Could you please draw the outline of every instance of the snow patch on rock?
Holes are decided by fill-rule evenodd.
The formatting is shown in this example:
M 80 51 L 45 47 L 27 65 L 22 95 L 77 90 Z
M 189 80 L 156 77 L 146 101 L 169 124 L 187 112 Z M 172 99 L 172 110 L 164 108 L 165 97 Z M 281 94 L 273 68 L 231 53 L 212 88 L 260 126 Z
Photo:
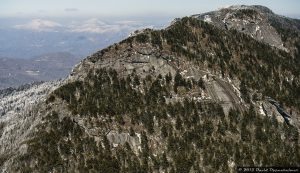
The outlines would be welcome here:
M 204 21 L 208 23 L 211 23 L 212 21 L 211 17 L 209 15 L 205 15 L 204 17 Z
M 262 104 L 259 106 L 259 114 L 265 116 L 266 116 L 266 115 L 263 109 Z

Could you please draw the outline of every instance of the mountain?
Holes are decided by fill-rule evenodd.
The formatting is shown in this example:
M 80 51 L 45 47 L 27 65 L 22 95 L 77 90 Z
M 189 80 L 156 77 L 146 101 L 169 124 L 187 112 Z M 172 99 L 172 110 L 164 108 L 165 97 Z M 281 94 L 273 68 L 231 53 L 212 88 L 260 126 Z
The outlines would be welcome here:
M 282 24 L 291 20 L 280 16 L 273 16 L 283 30 L 279 32 L 270 28 L 268 32 L 271 36 L 279 35 L 282 42 L 289 43 L 284 49 L 264 40 L 259 40 L 244 32 L 233 27 L 223 28 L 198 15 L 177 19 L 168 27 L 161 30 L 145 29 L 120 42 L 95 53 L 80 62 L 65 80 L 52 83 L 37 84 L 17 90 L 10 89 L 0 92 L 2 115 L 0 119 L 0 167 L 3 172 L 165 172 L 235 172 L 237 166 L 300 166 L 299 138 L 300 82 L 298 43 L 298 37 L 283 39 L 285 31 L 292 30 L 295 35 L 300 33 L 292 27 L 285 28 Z M 242 6 L 237 8 L 229 7 L 230 13 L 240 13 L 246 20 L 250 20 L 247 9 L 261 10 L 262 16 L 271 11 L 261 6 Z M 22 104 L 12 104 L 18 99 Z
M 227 30 L 234 29 L 238 31 L 246 34 L 257 40 L 278 48 L 290 52 L 290 51 L 294 52 L 299 50 L 299 45 L 300 19 L 293 19 L 275 14 L 271 10 L 266 7 L 257 5 L 250 6 L 240 5 L 236 5 L 221 9 L 220 10 L 196 15 L 192 15 L 192 17 L 205 21 L 218 27 Z
M 69 53 L 61 52 L 54 53 L 44 54 L 31 59 L 20 59 L 4 58 L 0 58 L 0 89 L 11 87 L 17 87 L 29 83 L 43 81 L 47 81 L 54 80 L 67 77 L 67 76 L 74 65 L 80 61 L 80 57 L 76 57 Z

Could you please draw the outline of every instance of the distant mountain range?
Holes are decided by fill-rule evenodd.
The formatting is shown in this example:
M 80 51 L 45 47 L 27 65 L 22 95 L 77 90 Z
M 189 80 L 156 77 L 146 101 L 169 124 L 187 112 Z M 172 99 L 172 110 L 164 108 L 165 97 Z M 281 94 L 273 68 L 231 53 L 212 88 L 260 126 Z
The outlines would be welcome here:
M 64 52 L 69 52 L 76 56 L 86 56 L 97 50 L 119 41 L 127 37 L 132 32 L 141 28 L 148 27 L 159 28 L 162 24 L 158 22 L 150 22 L 126 21 L 104 22 L 96 18 L 91 19 L 71 20 L 54 20 L 38 19 L 18 20 L 14 21 L 14 19 L 0 19 L 2 25 L 0 28 L 0 36 L 1 34 L 0 43 L 1 44 L 0 51 L 0 57 L 17 58 L 25 59 L 47 53 Z

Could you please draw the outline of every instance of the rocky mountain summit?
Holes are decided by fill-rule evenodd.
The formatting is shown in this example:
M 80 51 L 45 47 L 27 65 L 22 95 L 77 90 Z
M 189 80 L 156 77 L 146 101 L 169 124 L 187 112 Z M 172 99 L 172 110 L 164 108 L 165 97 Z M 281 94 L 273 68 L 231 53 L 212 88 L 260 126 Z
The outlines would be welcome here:
M 31 87 L 19 92 L 15 91 L 0 92 L 0 111 L 2 115 L 0 123 L 1 150 L 0 157 L 0 170 L 10 172 L 182 172 L 235 172 L 237 166 L 299 166 L 300 161 L 299 124 L 300 97 L 299 38 L 290 38 L 283 34 L 289 29 L 293 29 L 295 35 L 299 33 L 296 29 L 283 27 L 280 32 L 269 29 L 271 35 L 264 35 L 267 29 L 262 32 L 264 39 L 260 40 L 250 34 L 252 26 L 243 30 L 238 29 L 239 22 L 230 24 L 226 30 L 224 23 L 218 27 L 212 14 L 218 13 L 227 16 L 221 11 L 177 19 L 166 29 L 159 30 L 145 29 L 120 42 L 95 53 L 80 62 L 72 71 L 69 77 L 61 82 L 48 85 L 38 84 L 36 91 L 41 93 L 41 98 L 32 106 L 19 107 L 20 104 L 11 104 L 23 95 L 31 95 L 33 100 L 37 100 Z M 228 7 L 228 11 L 240 10 L 239 19 L 250 20 L 248 9 L 261 10 L 257 18 L 274 13 L 264 7 L 255 6 Z M 290 46 L 279 47 L 283 42 Z M 225 21 L 230 22 L 232 18 L 228 16 Z M 291 20 L 283 18 L 279 20 L 287 22 Z
M 220 10 L 192 16 L 198 19 L 205 21 L 214 25 L 220 28 L 228 30 L 233 29 L 238 30 L 238 31 L 249 35 L 253 38 L 257 40 L 286 51 L 290 51 L 288 45 L 286 45 L 285 40 L 280 36 L 283 34 L 280 29 L 282 27 L 295 31 L 299 33 L 300 29 L 300 23 L 298 19 L 293 19 L 278 15 L 274 13 L 269 9 L 267 7 L 255 5 L 253 6 L 238 5 L 225 8 L 220 9 Z

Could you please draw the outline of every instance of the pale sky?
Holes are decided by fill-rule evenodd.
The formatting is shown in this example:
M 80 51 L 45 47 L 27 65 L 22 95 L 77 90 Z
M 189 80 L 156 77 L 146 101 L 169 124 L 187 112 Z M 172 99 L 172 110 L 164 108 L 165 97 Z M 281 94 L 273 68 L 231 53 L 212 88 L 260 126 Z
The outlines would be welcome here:
M 93 16 L 98 17 L 143 16 L 154 16 L 158 17 L 161 16 L 178 17 L 200 13 L 216 10 L 221 7 L 240 4 L 251 5 L 262 5 L 266 6 L 276 13 L 293 17 L 297 16 L 299 19 L 300 13 L 300 0 L 247 0 L 243 1 L 231 0 L 160 0 L 0 0 L 0 17 L 65 17 L 70 16 L 74 17 L 79 16 L 85 16 L 89 17 Z

